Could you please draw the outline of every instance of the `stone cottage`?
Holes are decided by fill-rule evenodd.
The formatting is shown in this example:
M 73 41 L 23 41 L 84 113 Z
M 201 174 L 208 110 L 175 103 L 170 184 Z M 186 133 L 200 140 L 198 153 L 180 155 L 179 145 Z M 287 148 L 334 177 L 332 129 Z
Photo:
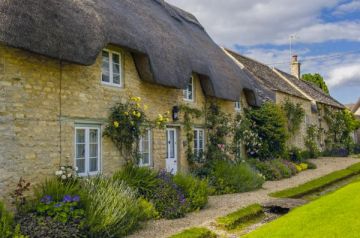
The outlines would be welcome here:
M 351 108 L 352 113 L 354 113 L 355 117 L 359 119 L 360 121 L 360 97 L 356 104 L 354 104 Z M 358 129 L 358 130 L 354 132 L 354 139 L 355 143 L 360 144 L 360 129 Z
M 0 190 L 0 196 L 4 196 L 22 176 L 32 183 L 52 174 L 61 165 L 77 166 L 80 175 L 109 174 L 117 170 L 125 161 L 110 139 L 102 136 L 111 107 L 127 100 L 130 95 L 139 97 L 149 106 L 148 117 L 153 118 L 182 104 L 202 110 L 209 99 L 216 100 L 223 111 L 234 114 L 241 111 L 241 106 L 258 106 L 264 100 L 274 98 L 272 92 L 258 84 L 251 74 L 241 69 L 214 43 L 194 16 L 161 0 L 143 0 L 121 1 L 116 0 L 90 1 L 20 0 L 16 1 L 0 1 Z M 141 140 L 141 165 L 167 169 L 174 172 L 188 169 L 185 154 L 185 137 L 181 122 L 175 120 L 167 124 L 166 130 L 148 130 Z M 194 127 L 194 152 L 203 150 L 206 136 L 204 130 L 204 118 L 199 118 Z
M 325 93 L 319 88 L 311 83 L 305 81 L 300 79 L 301 71 L 301 65 L 296 56 L 292 56 L 291 69 L 291 74 L 286 73 L 278 69 L 270 67 L 262 63 L 248 57 L 239 54 L 233 51 L 226 49 L 226 51 L 231 58 L 239 63 L 240 67 L 247 69 L 254 75 L 256 79 L 260 81 L 268 88 L 274 92 L 276 96 L 274 102 L 281 105 L 287 100 L 297 104 L 297 103 L 301 104 L 305 112 L 305 118 L 300 127 L 300 132 L 290 138 L 288 144 L 305 150 L 305 140 L 307 127 L 310 125 L 315 125 L 322 131 L 327 131 L 327 126 L 324 120 L 324 106 L 328 106 L 334 109 L 344 109 L 343 105 Z M 325 149 L 325 138 L 324 133 L 320 133 L 320 137 L 318 143 L 321 149 Z

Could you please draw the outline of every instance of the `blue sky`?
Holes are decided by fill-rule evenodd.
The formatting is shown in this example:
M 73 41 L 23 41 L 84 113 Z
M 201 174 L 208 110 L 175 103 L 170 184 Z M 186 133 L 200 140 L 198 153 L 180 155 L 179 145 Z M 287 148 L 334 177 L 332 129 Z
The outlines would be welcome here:
M 302 73 L 320 73 L 325 78 L 333 97 L 344 103 L 356 102 L 360 96 L 360 0 L 243 0 L 168 0 L 168 2 L 193 13 L 205 27 L 210 36 L 220 45 L 233 49 L 243 54 L 270 65 L 289 71 L 289 61 L 290 57 L 289 42 L 290 35 L 296 35 L 292 45 L 293 53 L 298 55 L 302 65 Z

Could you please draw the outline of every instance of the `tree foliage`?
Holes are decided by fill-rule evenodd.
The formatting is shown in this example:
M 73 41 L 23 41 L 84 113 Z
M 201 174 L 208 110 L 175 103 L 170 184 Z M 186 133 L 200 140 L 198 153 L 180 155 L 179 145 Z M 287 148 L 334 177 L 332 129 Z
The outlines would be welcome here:
M 257 109 L 252 109 L 247 111 L 247 115 L 254 123 L 252 126 L 252 130 L 256 132 L 262 142 L 262 145 L 257 155 L 262 160 L 275 158 L 280 157 L 284 153 L 286 146 L 286 141 L 288 137 L 287 128 L 287 121 L 286 116 L 284 112 L 281 107 L 273 103 L 267 102 Z
M 306 74 L 302 75 L 302 79 L 306 81 L 314 83 L 316 85 L 321 89 L 327 94 L 329 94 L 329 90 L 326 84 L 324 79 L 320 74 L 316 73 L 314 74 Z

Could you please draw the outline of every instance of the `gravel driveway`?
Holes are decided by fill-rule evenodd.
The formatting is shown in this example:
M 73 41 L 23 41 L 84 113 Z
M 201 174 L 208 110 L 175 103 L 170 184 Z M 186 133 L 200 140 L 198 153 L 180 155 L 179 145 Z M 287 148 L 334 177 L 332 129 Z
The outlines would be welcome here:
M 270 181 L 265 183 L 262 189 L 252 192 L 218 196 L 213 196 L 209 198 L 209 202 L 206 208 L 198 212 L 187 214 L 187 216 L 183 218 L 174 220 L 167 220 L 163 219 L 154 221 L 150 221 L 141 229 L 127 238 L 166 238 L 187 228 L 195 226 L 207 226 L 219 216 L 223 216 L 240 208 L 255 203 L 261 203 L 270 201 L 274 199 L 268 196 L 269 193 L 299 185 L 313 179 L 323 176 L 334 171 L 343 169 L 354 163 L 360 162 L 360 159 L 346 158 L 319 158 L 321 159 L 311 160 L 319 167 L 315 170 L 307 170 L 291 178 L 278 181 Z

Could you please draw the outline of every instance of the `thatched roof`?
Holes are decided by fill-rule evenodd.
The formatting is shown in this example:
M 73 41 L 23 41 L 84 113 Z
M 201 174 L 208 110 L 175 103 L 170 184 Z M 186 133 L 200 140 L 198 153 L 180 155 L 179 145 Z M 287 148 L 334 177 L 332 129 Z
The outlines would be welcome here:
M 295 77 L 294 76 L 282 71 L 278 69 L 275 69 L 280 73 L 299 88 L 305 93 L 315 100 L 317 102 L 331 106 L 342 109 L 345 108 L 342 104 L 324 92 L 318 87 L 312 83 Z
M 306 97 L 293 87 L 287 82 L 277 74 L 273 70 L 273 69 L 266 65 L 262 63 L 248 57 L 242 55 L 228 49 L 226 50 L 247 69 L 252 72 L 255 76 L 263 82 L 265 86 L 272 90 L 281 92 L 287 94 L 305 99 L 307 99 Z
M 132 52 L 140 77 L 146 81 L 174 88 L 184 88 L 193 72 L 200 75 L 203 88 L 207 95 L 234 101 L 238 99 L 244 88 L 254 93 L 249 75 L 245 73 L 214 43 L 194 16 L 161 0 L 19 0 L 0 0 L 0 41 L 10 46 L 23 49 L 54 58 L 84 65 L 92 65 L 100 51 L 109 44 L 125 47 Z

